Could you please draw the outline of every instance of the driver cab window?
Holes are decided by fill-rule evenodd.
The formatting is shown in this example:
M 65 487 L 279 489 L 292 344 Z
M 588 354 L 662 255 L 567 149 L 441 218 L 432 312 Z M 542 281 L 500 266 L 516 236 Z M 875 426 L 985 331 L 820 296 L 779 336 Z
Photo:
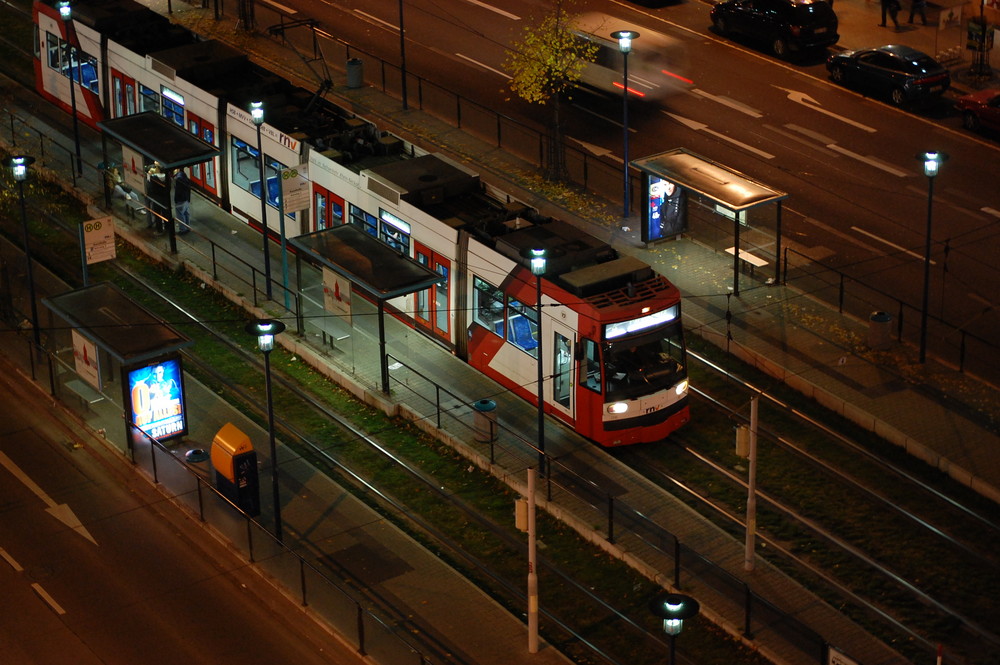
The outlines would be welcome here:
M 602 375 L 600 359 L 599 348 L 596 342 L 587 338 L 581 340 L 580 348 L 582 361 L 579 376 L 579 381 L 580 385 L 596 392 L 601 393 L 602 379 Z

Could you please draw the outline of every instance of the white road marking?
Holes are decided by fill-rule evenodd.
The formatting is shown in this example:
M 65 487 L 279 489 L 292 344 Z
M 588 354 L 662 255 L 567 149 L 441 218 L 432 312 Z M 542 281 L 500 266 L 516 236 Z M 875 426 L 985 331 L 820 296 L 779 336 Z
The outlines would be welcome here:
M 873 157 L 862 155 L 841 147 L 832 143 L 825 146 L 829 149 L 862 162 L 896 176 L 901 177 L 905 177 L 909 174 L 905 171 L 900 170 Z
M 868 237 L 913 257 L 922 260 L 924 259 L 923 255 L 919 254 L 885 239 L 865 230 L 852 225 L 851 229 Z M 935 261 L 931 259 L 930 264 L 935 265 Z
M 40 597 L 58 614 L 61 615 L 66 613 L 64 609 L 37 583 L 32 583 L 31 586 L 36 593 Z
M 661 111 L 665 114 L 691 129 L 697 131 L 701 131 L 719 138 L 760 156 L 766 159 L 773 159 L 775 156 L 764 151 L 709 128 L 708 125 L 699 121 L 670 113 L 666 111 Z
M 360 10 L 354 9 L 355 13 L 360 15 L 372 21 L 382 25 L 390 29 L 395 32 L 399 33 L 399 29 L 396 24 L 390 23 L 372 15 Z
M 47 505 L 46 511 L 65 525 L 73 529 L 96 545 L 96 541 L 83 525 L 67 504 L 58 504 L 42 490 L 40 486 L 22 470 L 4 453 L 0 450 L 0 466 L 4 467 L 18 480 Z
M 822 108 L 819 103 L 805 93 L 784 88 L 779 86 L 774 86 L 788 93 L 787 98 L 794 102 L 805 106 L 813 110 L 870 133 L 876 132 L 877 130 L 861 123 Z
M 763 114 L 751 107 L 725 96 L 720 96 L 714 95 L 699 89 L 695 88 L 688 91 L 692 94 L 715 102 L 733 109 L 755 118 L 763 117 Z
M 465 0 L 465 1 L 503 16 L 513 20 L 521 20 L 519 16 L 513 14 L 478 0 Z
M 22 572 L 23 568 L 19 564 L 11 555 L 4 550 L 5 549 L 0 548 L 0 558 L 2 558 L 12 567 L 15 572 Z
M 574 141 L 581 145 L 584 149 L 597 156 L 604 156 L 609 157 L 613 156 L 611 150 L 598 145 L 586 142 L 571 136 L 566 137 L 569 141 Z
M 884 251 L 851 235 L 846 233 L 831 225 L 823 223 L 811 217 L 803 217 L 803 221 L 814 225 L 822 229 L 829 234 L 834 235 L 875 254 L 881 255 L 885 255 Z
M 483 69 L 494 73 L 506 79 L 510 80 L 512 77 L 506 73 L 488 66 L 472 58 L 460 53 L 455 53 L 455 56 Z

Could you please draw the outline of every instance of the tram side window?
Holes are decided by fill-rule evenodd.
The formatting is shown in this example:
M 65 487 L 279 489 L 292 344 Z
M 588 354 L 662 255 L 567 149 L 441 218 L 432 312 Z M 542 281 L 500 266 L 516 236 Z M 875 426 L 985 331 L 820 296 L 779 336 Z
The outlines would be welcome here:
M 507 316 L 506 337 L 507 341 L 534 357 L 537 357 L 538 335 L 537 314 L 534 308 L 525 305 L 510 296 L 507 303 Z
M 587 338 L 582 338 L 580 348 L 582 352 L 582 365 L 579 377 L 580 385 L 596 392 L 600 393 L 602 384 L 602 375 L 599 348 L 596 342 Z
M 172 121 L 177 125 L 183 127 L 184 123 L 184 105 L 164 95 L 163 100 L 163 109 L 162 113 L 165 118 Z
M 366 233 L 374 237 L 378 237 L 378 221 L 376 217 L 353 204 L 349 204 L 350 223 L 358 227 Z
M 410 225 L 398 217 L 383 209 L 380 209 L 380 215 L 381 219 L 380 228 L 380 239 L 394 249 L 404 255 L 409 256 L 410 236 Z
M 97 63 L 95 58 L 73 47 L 57 35 L 47 32 L 46 36 L 48 56 L 48 64 L 51 69 L 55 70 L 77 82 L 84 88 L 96 93 L 99 91 Z
M 47 38 L 48 64 L 50 68 L 59 71 L 61 70 L 60 44 L 60 40 L 57 36 L 47 32 L 46 34 Z
M 503 318 L 504 304 L 504 296 L 501 290 L 478 277 L 474 275 L 474 301 L 473 305 L 474 311 L 474 321 L 478 323 L 501 337 L 504 336 Z
M 235 167 L 232 172 L 232 180 L 233 184 L 259 198 L 261 194 L 260 161 L 258 149 L 237 138 L 231 137 L 231 162 Z M 269 158 L 265 155 L 267 178 L 267 203 L 273 207 L 277 207 L 279 191 L 279 173 L 285 167 L 281 163 Z
M 139 85 L 140 101 L 140 112 L 150 111 L 160 114 L 160 96 L 158 92 L 141 84 Z

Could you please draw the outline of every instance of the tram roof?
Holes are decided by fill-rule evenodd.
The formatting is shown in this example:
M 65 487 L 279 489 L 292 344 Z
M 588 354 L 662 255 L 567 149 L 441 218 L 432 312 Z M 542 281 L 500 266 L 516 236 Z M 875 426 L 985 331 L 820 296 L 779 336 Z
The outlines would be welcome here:
M 426 289 L 442 281 L 442 275 L 397 251 L 378 239 L 351 225 L 340 225 L 288 239 L 289 243 L 317 260 L 326 267 L 347 278 L 377 299 L 385 300 Z
M 111 282 L 101 282 L 43 299 L 43 303 L 80 333 L 94 342 L 122 364 L 132 364 L 150 360 L 192 344 L 191 340 L 128 296 Z
M 153 111 L 139 113 L 97 123 L 107 134 L 151 160 L 159 162 L 165 169 L 174 169 L 207 161 L 221 154 L 220 150 L 183 128 L 164 118 Z
M 733 211 L 740 211 L 786 199 L 788 194 L 771 188 L 734 170 L 681 148 L 676 149 L 632 161 L 632 165 L 644 172 L 670 181 L 685 189 L 695 192 Z

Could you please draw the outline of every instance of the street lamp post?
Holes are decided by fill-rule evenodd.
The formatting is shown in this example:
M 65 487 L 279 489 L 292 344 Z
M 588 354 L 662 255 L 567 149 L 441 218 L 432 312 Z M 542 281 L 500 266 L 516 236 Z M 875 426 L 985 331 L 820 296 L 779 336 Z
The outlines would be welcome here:
M 675 665 L 675 639 L 682 629 L 684 619 L 692 618 L 698 614 L 700 606 L 696 600 L 686 595 L 668 592 L 659 593 L 650 601 L 649 606 L 652 613 L 663 620 L 663 629 L 670 639 L 670 652 L 669 665 Z
M 919 354 L 919 362 L 924 364 L 926 357 L 927 324 L 929 301 L 930 265 L 932 222 L 933 192 L 934 179 L 939 171 L 942 164 L 949 157 L 943 152 L 925 152 L 917 156 L 923 163 L 924 174 L 928 179 L 928 190 L 924 263 L 923 289 L 922 296 Z
M 405 44 L 404 13 L 403 0 L 398 0 L 399 27 L 400 47 L 401 79 L 401 86 L 402 106 L 403 110 L 408 110 L 407 85 L 407 74 Z
M 70 39 L 70 22 L 72 18 L 72 10 L 70 2 L 64 0 L 57 5 L 65 27 L 66 39 L 69 46 L 67 50 L 69 58 L 69 76 L 70 92 L 76 163 L 76 172 L 78 176 L 82 176 L 82 161 L 78 118 L 75 95 L 75 84 L 74 73 L 79 71 L 78 64 L 74 64 L 75 58 L 78 54 Z
M 629 150 L 628 91 L 628 55 L 631 50 L 631 42 L 639 36 L 639 32 L 628 30 L 620 30 L 611 33 L 611 37 L 618 40 L 620 50 L 623 55 L 623 126 L 624 130 L 623 141 L 624 203 L 624 217 L 628 218 L 630 214 L 629 171 Z
M 250 322 L 245 329 L 249 334 L 257 338 L 259 348 L 264 357 L 265 373 L 266 402 L 267 410 L 269 443 L 272 471 L 272 488 L 275 526 L 274 530 L 275 536 L 279 541 L 283 541 L 278 474 L 278 461 L 276 449 L 274 426 L 274 415 L 269 355 L 274 345 L 274 337 L 284 331 L 286 327 L 284 323 L 275 320 L 261 319 Z
M 5 163 L 11 170 L 13 176 L 18 185 L 18 190 L 22 221 L 23 246 L 25 255 L 33 336 L 36 353 L 41 349 L 40 333 L 33 274 L 33 268 L 29 242 L 29 236 L 24 189 L 24 182 L 28 174 L 28 167 L 35 161 L 33 157 L 24 155 L 18 155 L 6 159 Z
M 264 111 L 263 102 L 257 101 L 250 103 L 250 111 L 253 123 L 256 127 L 257 146 L 259 155 L 261 211 L 261 219 L 263 238 L 263 244 L 264 268 L 266 285 L 265 292 L 268 300 L 272 299 L 271 269 L 270 264 L 269 237 L 267 219 L 267 192 L 266 162 L 262 145 L 261 127 L 264 121 Z
M 544 424 L 544 398 L 543 381 L 544 377 L 543 356 L 542 311 L 542 293 L 541 280 L 546 270 L 546 249 L 530 249 L 530 264 L 531 272 L 535 276 L 536 296 L 536 311 L 538 331 L 538 336 L 536 349 L 537 385 L 537 420 L 539 459 L 539 474 L 544 477 L 546 473 L 545 439 Z

